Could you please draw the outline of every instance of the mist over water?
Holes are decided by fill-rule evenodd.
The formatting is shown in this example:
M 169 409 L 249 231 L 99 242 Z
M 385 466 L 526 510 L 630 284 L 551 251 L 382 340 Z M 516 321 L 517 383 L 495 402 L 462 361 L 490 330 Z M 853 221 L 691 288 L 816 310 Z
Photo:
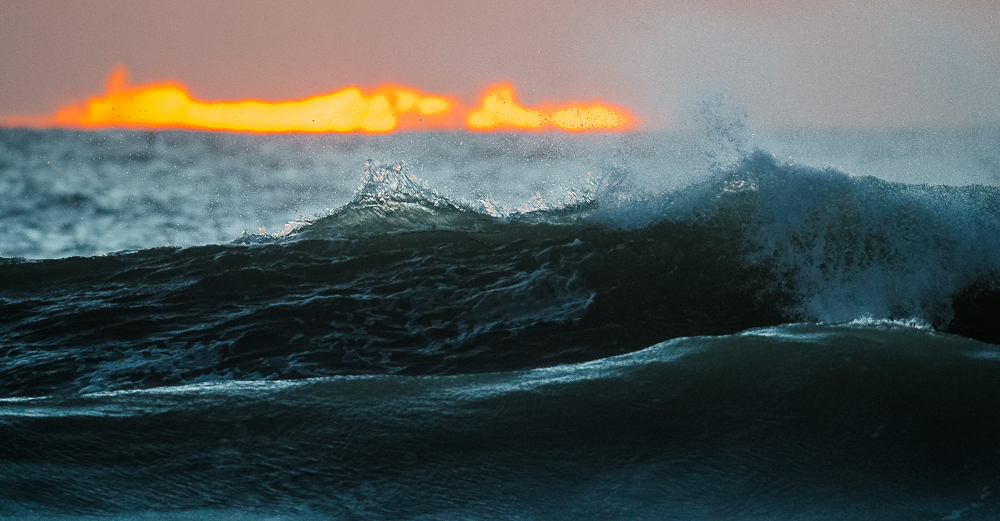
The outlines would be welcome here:
M 94 254 L 167 245 L 181 246 L 227 242 L 246 232 L 281 233 L 289 222 L 326 215 L 350 201 L 362 180 L 366 160 L 389 164 L 401 161 L 432 190 L 453 201 L 500 214 L 570 205 L 590 197 L 601 197 L 609 212 L 619 198 L 637 203 L 617 218 L 621 226 L 658 219 L 657 211 L 639 201 L 656 201 L 729 167 L 756 148 L 775 155 L 778 160 L 818 168 L 831 167 L 851 176 L 870 176 L 899 183 L 945 185 L 1000 185 L 1000 161 L 995 130 L 875 131 L 802 130 L 781 132 L 748 129 L 739 114 L 719 115 L 717 107 L 709 106 L 700 121 L 684 132 L 578 136 L 543 134 L 406 134 L 390 136 L 267 136 L 178 132 L 90 132 L 3 130 L 0 134 L 0 201 L 5 224 L 0 233 L 0 256 L 46 258 Z
M 435 229 L 449 224 L 421 214 L 396 222 L 405 212 L 387 204 L 399 197 L 412 198 L 490 221 L 558 222 L 558 212 L 582 213 L 576 219 L 612 229 L 635 230 L 665 222 L 727 227 L 741 239 L 722 245 L 744 262 L 781 273 L 799 296 L 799 304 L 785 310 L 789 316 L 837 323 L 858 318 L 912 318 L 945 328 L 952 318 L 950 298 L 996 271 L 997 192 L 1000 170 L 997 130 L 832 130 L 764 131 L 748 126 L 743 106 L 718 93 L 705 99 L 685 132 L 612 135 L 505 134 L 404 134 L 388 136 L 271 136 L 177 132 L 80 132 L 8 130 L 2 133 L 3 230 L 0 251 L 5 257 L 48 258 L 96 255 L 164 246 L 189 246 L 303 237 L 333 237 L 368 229 L 384 233 Z M 355 224 L 348 224 L 366 204 L 377 212 Z

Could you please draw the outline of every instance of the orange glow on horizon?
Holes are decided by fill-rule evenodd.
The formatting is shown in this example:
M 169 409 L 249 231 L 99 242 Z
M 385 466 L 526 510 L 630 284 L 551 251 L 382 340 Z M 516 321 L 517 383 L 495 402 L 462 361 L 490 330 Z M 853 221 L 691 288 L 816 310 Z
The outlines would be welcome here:
M 428 119 L 428 127 L 440 122 L 441 115 L 447 114 L 454 102 L 442 96 L 426 96 L 418 91 L 390 85 L 379 87 L 371 96 L 365 96 L 358 87 L 349 87 L 332 93 L 294 101 L 270 102 L 251 100 L 231 102 L 205 102 L 192 99 L 184 85 L 172 81 L 140 86 L 127 85 L 127 73 L 123 67 L 117 67 L 109 78 L 106 93 L 102 96 L 92 97 L 82 104 L 69 104 L 58 109 L 51 120 L 57 126 L 92 128 L 114 127 L 173 128 L 262 132 L 387 132 L 397 129 L 400 114 L 415 112 Z
M 572 132 L 595 131 L 622 131 L 634 127 L 634 117 L 622 109 L 610 105 L 595 103 L 590 105 L 572 104 L 550 108 L 530 109 L 523 107 L 516 102 L 514 88 L 511 84 L 506 83 L 492 87 L 484 98 L 480 108 L 470 113 L 467 119 L 469 130 L 538 130 L 555 129 Z
M 65 104 L 50 116 L 14 116 L 0 119 L 0 126 L 57 127 L 92 129 L 115 127 L 150 129 L 180 129 L 286 133 L 360 132 L 383 133 L 399 130 L 505 130 L 624 131 L 634 127 L 634 117 L 619 108 L 603 104 L 569 104 L 547 109 L 528 109 L 516 104 L 513 85 L 502 83 L 486 93 L 479 108 L 469 112 L 453 97 L 426 94 L 416 89 L 394 85 L 381 85 L 368 95 L 355 86 L 301 100 L 272 102 L 256 100 L 209 102 L 194 99 L 184 84 L 172 81 L 135 86 L 127 84 L 127 69 L 118 65 L 109 77 L 105 93 L 82 102 Z

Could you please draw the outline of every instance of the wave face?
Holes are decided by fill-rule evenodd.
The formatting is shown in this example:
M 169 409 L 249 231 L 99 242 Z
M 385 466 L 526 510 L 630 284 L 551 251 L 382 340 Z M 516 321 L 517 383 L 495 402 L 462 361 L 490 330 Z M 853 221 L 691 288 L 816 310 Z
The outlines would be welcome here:
M 496 218 L 464 208 L 427 191 L 399 167 L 372 167 L 356 198 L 337 212 L 278 236 L 244 235 L 233 244 L 184 248 L 159 248 L 98 257 L 35 261 L 8 261 L 1 266 L 7 296 L 0 310 L 10 319 L 4 337 L 25 350 L 19 362 L 2 369 L 4 391 L 18 395 L 103 391 L 224 379 L 300 378 L 344 374 L 447 374 L 514 370 L 594 359 L 641 349 L 665 338 L 703 334 L 722 334 L 785 320 L 782 304 L 790 299 L 766 268 L 741 262 L 738 230 L 713 218 L 704 224 L 665 220 L 632 230 L 604 224 L 596 204 Z
M 932 164 L 950 184 L 900 183 L 895 169 L 879 177 L 782 158 L 764 150 L 730 150 L 689 136 L 647 135 L 600 137 L 473 135 L 361 137 L 273 137 L 186 133 L 87 133 L 1 131 L 0 206 L 6 226 L 0 235 L 0 439 L 0 515 L 63 518 L 107 516 L 189 519 L 302 517 L 388 519 L 551 518 L 708 519 L 994 518 L 1000 511 L 991 493 L 1000 475 L 997 411 L 1000 331 L 1000 190 L 988 183 L 955 183 L 989 177 L 993 163 L 958 146 Z M 911 135 L 877 134 L 879 149 L 912 149 Z

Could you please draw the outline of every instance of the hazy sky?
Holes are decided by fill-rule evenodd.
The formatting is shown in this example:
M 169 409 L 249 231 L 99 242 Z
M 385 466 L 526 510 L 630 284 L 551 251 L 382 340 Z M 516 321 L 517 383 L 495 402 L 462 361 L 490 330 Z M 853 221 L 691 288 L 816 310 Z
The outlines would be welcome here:
M 0 115 L 51 113 L 59 104 L 102 92 L 105 79 L 115 64 L 128 66 L 133 84 L 163 79 L 182 80 L 198 99 L 292 99 L 334 91 L 348 85 L 372 86 L 391 81 L 433 93 L 457 95 L 468 104 L 476 103 L 483 87 L 492 82 L 513 81 L 524 105 L 547 101 L 610 101 L 635 111 L 650 129 L 679 124 L 701 100 L 721 95 L 747 112 L 751 123 L 766 125 L 843 125 L 847 126 L 1000 124 L 1000 0 L 882 1 L 827 0 L 571 1 L 339 1 L 87 0 L 0 0 Z

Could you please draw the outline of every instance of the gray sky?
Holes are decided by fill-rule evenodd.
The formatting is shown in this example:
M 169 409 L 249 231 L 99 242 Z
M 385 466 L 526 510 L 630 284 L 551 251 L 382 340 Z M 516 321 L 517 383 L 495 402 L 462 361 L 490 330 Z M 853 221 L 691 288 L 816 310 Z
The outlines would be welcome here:
M 679 125 L 700 100 L 721 94 L 746 111 L 753 125 L 907 126 L 1000 124 L 1000 0 L 903 1 L 805 0 L 591 1 L 441 1 L 369 0 L 354 2 L 319 0 L 171 0 L 140 2 L 129 0 L 0 0 L 0 114 L 45 114 L 62 104 L 102 92 L 105 79 L 115 64 L 128 66 L 132 84 L 172 78 L 185 83 L 196 98 L 207 100 L 255 98 L 273 100 L 302 98 L 356 84 L 366 88 L 390 81 L 437 94 L 454 95 L 474 105 L 486 84 L 512 80 L 524 105 L 548 101 L 609 101 L 635 111 L 650 129 Z

